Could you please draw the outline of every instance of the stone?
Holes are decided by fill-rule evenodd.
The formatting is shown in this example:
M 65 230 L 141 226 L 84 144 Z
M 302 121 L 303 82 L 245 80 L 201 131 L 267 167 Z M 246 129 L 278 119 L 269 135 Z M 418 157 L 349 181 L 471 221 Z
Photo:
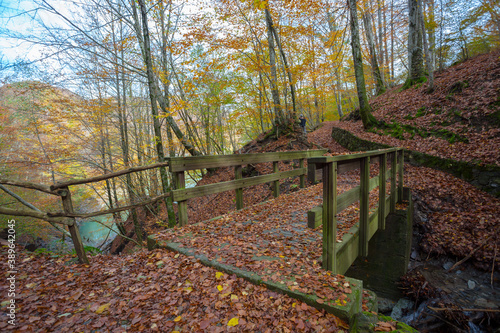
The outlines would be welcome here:
M 379 297 L 378 300 L 378 312 L 381 313 L 390 313 L 396 304 L 396 302 L 390 299 L 386 298 Z
M 469 279 L 468 284 L 469 289 L 475 289 L 476 285 L 476 282 L 472 280 L 470 280 Z
M 398 300 L 391 313 L 390 317 L 391 317 L 395 320 L 400 321 L 406 313 L 412 309 L 414 305 L 414 302 L 410 300 L 403 298 L 399 300 Z
M 449 261 L 447 261 L 444 265 L 443 263 L 443 267 L 445 270 L 449 270 L 453 265 L 453 263 Z

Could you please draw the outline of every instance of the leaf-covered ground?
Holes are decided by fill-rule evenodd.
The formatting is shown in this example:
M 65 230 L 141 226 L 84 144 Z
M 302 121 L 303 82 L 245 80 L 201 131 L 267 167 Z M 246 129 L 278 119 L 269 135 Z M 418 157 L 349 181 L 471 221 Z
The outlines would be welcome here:
M 17 294 L 16 300 L 17 314 L 15 331 L 9 327 L 2 307 L 0 330 L 27 332 L 77 332 L 81 331 L 124 332 L 147 331 L 158 332 L 191 331 L 230 332 L 254 331 L 271 332 L 273 327 L 278 327 L 281 332 L 306 331 L 337 332 L 348 326 L 336 317 L 288 297 L 251 284 L 245 280 L 214 270 L 184 256 L 161 250 L 151 252 L 141 251 L 132 255 L 122 256 L 99 255 L 92 257 L 89 266 L 71 264 L 68 257 L 54 258 L 42 255 L 30 255 L 19 251 L 18 261 Z M 7 271 L 6 262 L 2 261 L 2 271 Z M 3 283 L 0 288 L 3 295 L 6 289 Z M 6 255 L 2 249 L 2 256 Z
M 427 82 L 401 91 L 400 85 L 371 101 L 374 117 L 391 125 L 391 128 L 377 128 L 370 132 L 365 132 L 360 121 L 339 121 L 335 126 L 345 129 L 359 137 L 371 141 L 409 149 L 441 157 L 475 163 L 500 165 L 500 50 L 478 56 L 436 74 L 434 93 L 425 93 L 428 87 Z

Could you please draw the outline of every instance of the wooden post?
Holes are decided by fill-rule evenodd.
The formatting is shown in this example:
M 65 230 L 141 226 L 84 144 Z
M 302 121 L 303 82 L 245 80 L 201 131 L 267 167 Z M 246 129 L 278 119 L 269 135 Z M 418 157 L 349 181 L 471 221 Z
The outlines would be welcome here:
M 404 163 L 404 151 L 403 148 L 400 152 L 398 174 L 399 172 L 398 187 L 398 202 L 402 202 L 403 200 L 403 183 Z
M 335 274 L 337 270 L 336 259 L 336 250 L 335 252 L 337 231 L 336 229 L 337 199 L 336 187 L 337 187 L 337 162 L 330 162 L 325 165 L 323 169 L 323 253 L 322 257 L 323 263 L 323 269 L 332 271 Z
M 75 218 L 66 218 L 72 222 L 68 226 L 69 231 L 73 242 L 76 253 L 79 259 L 79 262 L 83 264 L 89 264 L 89 261 L 86 255 L 80 233 L 77 224 L 76 226 Z M 58 190 L 59 195 L 61 196 L 63 208 L 66 214 L 74 214 L 73 205 L 72 206 L 71 194 L 68 187 L 65 187 Z
M 392 154 L 391 167 L 391 181 L 390 202 L 390 212 L 393 213 L 395 212 L 396 203 L 397 199 L 396 183 L 397 171 L 397 152 L 393 152 Z
M 301 175 L 300 178 L 300 188 L 305 188 L 305 175 Z M 304 163 L 305 159 L 303 158 L 299 160 L 299 168 L 304 168 Z
M 359 255 L 363 257 L 368 256 L 368 228 L 369 206 L 369 191 L 370 169 L 370 157 L 363 157 L 360 162 L 360 207 L 359 230 Z
M 386 180 L 387 158 L 387 154 L 383 153 L 379 158 L 379 203 L 378 208 L 379 218 L 379 227 L 383 230 L 385 230 L 385 226 L 386 196 Z
M 188 224 L 187 207 L 187 200 L 178 201 L 179 226 L 184 226 Z M 175 172 L 173 173 L 176 189 L 184 189 L 185 187 L 185 176 L 184 171 L 178 171 L 180 172 Z
M 277 181 L 274 181 L 274 189 L 273 193 L 275 198 L 279 196 L 280 192 L 279 184 L 279 180 L 275 180 Z M 273 163 L 273 173 L 275 173 L 279 172 L 278 163 L 280 163 L 276 161 L 274 162 Z
M 243 208 L 243 189 L 241 188 L 239 188 L 235 190 L 236 202 L 236 209 L 239 210 Z M 241 165 L 237 165 L 236 167 L 235 165 L 235 179 L 237 180 L 242 179 L 242 167 Z

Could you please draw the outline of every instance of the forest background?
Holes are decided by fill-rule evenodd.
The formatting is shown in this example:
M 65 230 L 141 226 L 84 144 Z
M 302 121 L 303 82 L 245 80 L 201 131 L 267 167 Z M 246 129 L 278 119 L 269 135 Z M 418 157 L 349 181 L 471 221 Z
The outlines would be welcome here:
M 323 121 L 337 119 L 359 107 L 360 77 L 355 69 L 357 59 L 368 99 L 388 88 L 410 80 L 417 57 L 428 74 L 499 46 L 500 38 L 500 3 L 496 0 L 425 0 L 277 1 L 243 0 L 190 1 L 107 0 L 63 1 L 39 0 L 22 2 L 0 1 L 2 54 L 0 61 L 0 177 L 49 185 L 64 180 L 87 177 L 163 161 L 170 156 L 230 154 L 262 133 L 295 121 L 299 114 L 305 114 L 310 130 Z M 76 210 L 84 211 L 95 206 L 119 207 L 169 191 L 172 182 L 161 168 L 79 187 L 73 194 Z M 49 224 L 16 216 L 18 231 L 28 239 L 44 238 L 55 233 Z M 60 200 L 28 190 L 14 190 L 18 195 L 43 211 L 60 211 Z M 22 205 L 2 191 L 0 195 L 0 206 L 13 208 Z M 353 57 L 355 35 L 360 39 L 360 59 Z M 168 221 L 157 221 L 166 225 L 173 223 L 173 213 Z M 193 183 L 202 175 L 191 173 Z M 413 44 L 420 53 L 412 57 Z M 422 72 L 409 84 L 417 84 Z M 5 227 L 8 219 L 2 219 L 0 227 Z

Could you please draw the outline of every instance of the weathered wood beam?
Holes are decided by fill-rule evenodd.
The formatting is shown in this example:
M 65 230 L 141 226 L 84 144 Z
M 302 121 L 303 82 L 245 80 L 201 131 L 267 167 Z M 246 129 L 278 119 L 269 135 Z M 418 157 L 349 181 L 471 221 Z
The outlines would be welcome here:
M 299 176 L 306 173 L 306 168 L 298 169 L 265 175 L 242 179 L 205 185 L 187 189 L 180 189 L 172 191 L 174 201 L 181 202 L 191 198 L 199 197 L 237 189 L 271 182 L 290 177 Z
M 321 150 L 299 151 L 286 152 L 264 153 L 241 154 L 225 155 L 195 156 L 197 157 L 174 157 L 170 159 L 170 171 L 175 172 L 192 170 L 234 166 L 268 162 L 276 162 L 286 160 L 290 160 L 320 156 L 327 152 L 326 148 Z
M 58 183 L 54 185 L 50 186 L 50 190 L 52 191 L 70 186 L 91 183 L 105 180 L 116 177 L 135 172 L 143 171 L 155 168 L 168 166 L 170 162 L 161 162 L 163 163 L 158 163 L 145 166 L 133 167 L 118 171 L 97 176 L 83 179 L 70 180 L 68 181 Z
M 5 178 L 0 178 L 0 184 L 8 185 L 25 188 L 41 191 L 50 194 L 54 195 L 58 195 L 59 194 L 52 190 L 49 186 L 27 182 L 20 181 L 7 179 Z
M 46 213 L 33 210 L 19 209 L 13 209 L 2 207 L 0 207 L 0 214 L 8 215 L 13 216 L 26 216 L 33 217 L 39 219 L 44 220 L 48 222 L 56 223 L 71 226 L 74 222 L 72 221 L 68 221 L 62 218 L 58 218 L 50 217 Z

